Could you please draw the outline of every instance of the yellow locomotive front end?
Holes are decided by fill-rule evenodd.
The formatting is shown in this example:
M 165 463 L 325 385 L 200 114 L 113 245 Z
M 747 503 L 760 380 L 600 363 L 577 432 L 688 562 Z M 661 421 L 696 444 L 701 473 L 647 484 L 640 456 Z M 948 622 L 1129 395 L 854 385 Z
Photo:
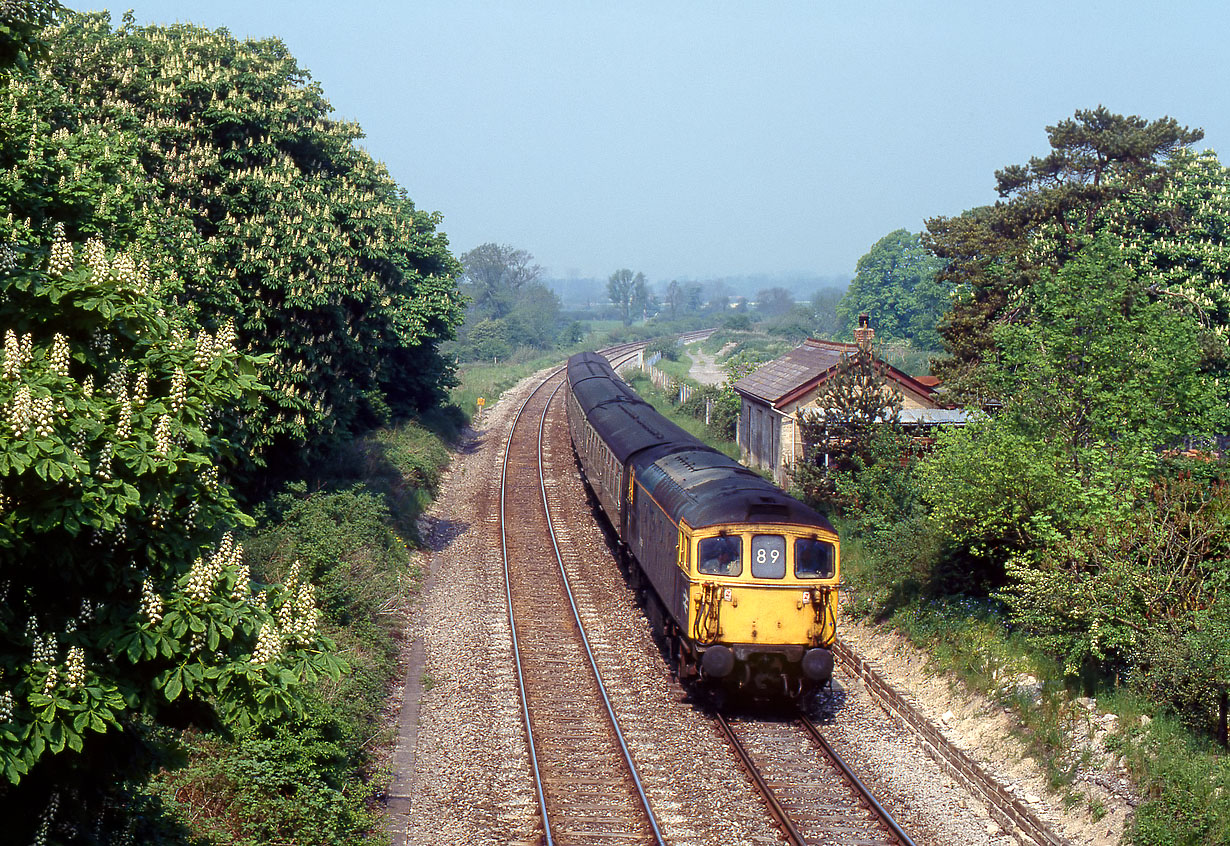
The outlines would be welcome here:
M 691 642 L 703 676 L 757 692 L 798 694 L 823 685 L 831 678 L 833 663 L 831 648 L 835 635 L 840 563 L 839 542 L 835 533 L 814 527 L 754 523 L 698 532 L 681 531 L 680 568 L 687 576 L 687 639 Z

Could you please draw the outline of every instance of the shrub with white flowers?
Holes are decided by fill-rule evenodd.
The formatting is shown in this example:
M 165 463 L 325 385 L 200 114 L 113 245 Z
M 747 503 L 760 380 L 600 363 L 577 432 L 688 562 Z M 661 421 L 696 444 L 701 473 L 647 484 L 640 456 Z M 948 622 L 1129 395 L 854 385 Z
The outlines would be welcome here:
M 149 740 L 131 727 L 211 708 L 236 727 L 295 709 L 298 685 L 341 667 L 317 637 L 310 584 L 267 585 L 274 607 L 251 594 L 251 575 L 230 530 L 246 522 L 226 483 L 224 458 L 231 446 L 214 408 L 240 409 L 260 392 L 257 363 L 236 351 L 231 330 L 192 331 L 148 291 L 155 289 L 132 258 L 112 257 L 95 242 L 77 251 L 57 226 L 52 250 L 0 273 L 0 333 L 4 336 L 0 404 L 0 569 L 6 580 L 7 601 L 0 605 L 0 779 L 0 802 L 43 803 L 48 784 L 61 786 L 64 818 L 80 819 L 87 804 L 152 763 Z M 100 760 L 128 763 L 114 773 L 99 772 Z M 88 754 L 100 742 L 111 749 L 101 760 Z

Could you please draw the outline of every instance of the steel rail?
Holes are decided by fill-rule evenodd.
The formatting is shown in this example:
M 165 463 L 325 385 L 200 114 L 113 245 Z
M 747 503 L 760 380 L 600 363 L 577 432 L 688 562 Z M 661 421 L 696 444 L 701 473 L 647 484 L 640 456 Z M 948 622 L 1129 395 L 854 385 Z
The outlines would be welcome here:
M 546 846 L 554 846 L 543 785 L 543 779 L 534 742 L 534 731 L 520 658 L 520 646 L 516 631 L 509 564 L 506 507 L 507 475 L 513 435 L 528 404 L 556 376 L 566 368 L 560 367 L 551 372 L 519 407 L 510 427 L 505 443 L 504 456 L 501 469 L 499 514 L 503 565 L 506 593 L 506 608 L 509 620 L 512 649 L 522 707 L 523 722 L 527 733 L 529 754 L 543 825 Z M 620 744 L 623 749 L 658 843 L 664 843 L 630 757 L 599 676 L 598 682 Z M 540 420 L 539 439 L 540 487 L 543 491 L 545 506 L 545 488 L 542 484 L 541 444 L 542 424 Z M 596 675 L 597 669 L 582 627 L 581 634 Z M 562 385 L 560 384 L 544 406 L 543 420 L 552 400 Z M 559 552 L 552 526 L 552 541 L 559 561 Z M 609 350 L 618 356 L 620 347 L 614 347 Z M 569 597 L 572 602 L 572 593 L 568 589 Z M 566 575 L 564 587 L 568 588 Z M 550 515 L 548 510 L 548 522 L 550 526 Z
M 656 840 L 659 846 L 665 846 L 664 840 L 643 785 L 608 695 L 605 684 L 593 653 L 571 589 L 559 546 L 546 491 L 542 446 L 545 433 L 545 421 L 552 402 L 565 383 L 561 382 L 552 393 L 544 407 L 539 425 L 539 452 L 538 459 L 540 488 L 551 541 L 563 582 L 582 642 L 610 720 Z
M 516 631 L 509 564 L 505 501 L 507 475 L 512 439 L 519 421 L 527 405 L 558 371 L 555 371 L 542 382 L 521 405 L 510 427 L 506 442 L 501 474 L 499 515 L 501 531 L 503 566 L 506 590 L 507 610 L 509 621 L 513 654 L 522 706 L 522 713 L 527 735 L 529 751 L 539 805 L 542 816 L 546 846 L 554 846 L 543 787 L 543 779 L 535 750 L 533 724 L 529 710 L 528 698 L 521 664 L 520 649 Z
M 821 748 L 826 756 L 837 766 L 866 802 L 871 810 L 890 830 L 893 836 L 897 838 L 902 846 L 916 846 L 910 837 L 898 824 L 887 810 L 878 802 L 874 796 L 826 740 L 812 721 L 801 714 L 798 720 L 810 736 Z
M 807 840 L 790 819 L 788 813 L 780 803 L 774 791 L 765 780 L 759 768 L 754 762 L 734 730 L 723 714 L 714 711 L 714 717 L 741 761 L 769 806 L 770 811 L 794 846 L 807 846 Z

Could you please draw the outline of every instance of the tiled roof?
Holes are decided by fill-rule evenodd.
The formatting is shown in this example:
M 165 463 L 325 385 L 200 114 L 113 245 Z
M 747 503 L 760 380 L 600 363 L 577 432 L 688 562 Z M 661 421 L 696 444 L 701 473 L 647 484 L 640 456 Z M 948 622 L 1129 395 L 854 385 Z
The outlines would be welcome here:
M 819 383 L 821 377 L 838 363 L 843 355 L 856 351 L 858 347 L 854 344 L 808 338 L 804 343 L 777 359 L 765 364 L 733 385 L 735 391 L 776 407 L 783 402 L 789 404 Z M 887 366 L 886 376 L 925 400 L 934 395 L 934 386 L 915 379 L 891 366 Z
M 838 363 L 842 355 L 855 351 L 857 347 L 851 344 L 813 339 L 807 339 L 804 343 L 777 359 L 762 365 L 759 369 L 737 381 L 733 387 L 738 392 L 761 400 L 772 405 L 804 384 L 818 377 Z

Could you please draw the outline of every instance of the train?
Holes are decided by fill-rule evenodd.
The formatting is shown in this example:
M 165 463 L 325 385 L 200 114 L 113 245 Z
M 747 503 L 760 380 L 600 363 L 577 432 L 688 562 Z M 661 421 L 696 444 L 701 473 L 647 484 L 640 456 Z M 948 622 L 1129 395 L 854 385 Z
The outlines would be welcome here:
M 669 661 L 681 680 L 727 695 L 734 690 L 760 697 L 806 698 L 830 683 L 834 666 L 833 651 L 840 570 L 840 538 L 824 516 L 667 419 L 618 376 L 604 356 L 591 352 L 573 355 L 566 364 L 565 397 L 569 433 L 583 479 L 613 529 L 631 582 L 644 593 L 646 615 L 664 642 Z

